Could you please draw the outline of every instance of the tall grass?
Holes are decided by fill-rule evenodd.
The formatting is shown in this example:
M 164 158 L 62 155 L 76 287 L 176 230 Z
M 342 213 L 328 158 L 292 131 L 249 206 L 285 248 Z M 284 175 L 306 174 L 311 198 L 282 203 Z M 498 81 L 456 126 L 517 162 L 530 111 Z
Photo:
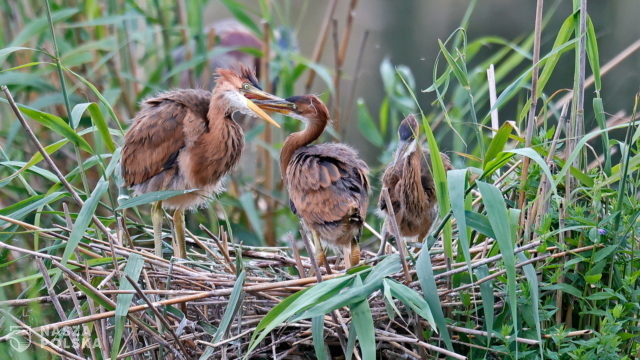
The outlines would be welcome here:
M 41 359 L 53 353 L 72 358 L 136 358 L 146 345 L 149 353 L 179 357 L 192 350 L 169 345 L 195 333 L 192 356 L 216 357 L 228 351 L 245 358 L 285 351 L 276 345 L 273 331 L 307 330 L 297 338 L 302 353 L 322 359 L 339 354 L 354 354 L 363 359 L 396 355 L 466 358 L 618 359 L 638 356 L 638 234 L 640 230 L 638 94 L 628 94 L 629 111 L 620 122 L 606 116 L 620 109 L 606 109 L 602 97 L 605 62 L 617 54 L 602 54 L 585 1 L 574 1 L 573 13 L 562 14 L 555 3 L 531 17 L 532 34 L 514 39 L 475 36 L 466 29 L 476 4 L 472 1 L 459 29 L 439 42 L 434 67 L 414 69 L 384 59 L 380 65 L 380 81 L 386 93 L 381 104 L 371 104 L 345 85 L 344 58 L 362 56 L 348 49 L 353 15 L 347 14 L 343 31 L 332 33 L 332 2 L 313 55 L 304 54 L 278 37 L 296 36 L 284 15 L 291 11 L 289 2 L 260 0 L 258 9 L 234 0 L 221 1 L 257 38 L 269 40 L 261 50 L 219 47 L 214 33 L 207 33 L 201 9 L 207 2 L 153 2 L 3 2 L 0 7 L 16 26 L 3 26 L 0 35 L 0 85 L 7 85 L 0 107 L 0 291 L 0 352 L 21 359 Z M 297 254 L 297 224 L 275 169 L 283 134 L 267 134 L 261 124 L 245 133 L 266 165 L 233 173 L 227 191 L 208 208 L 188 215 L 193 244 L 187 263 L 163 262 L 139 251 L 151 247 L 149 203 L 177 194 L 167 191 L 130 199 L 117 169 L 124 132 L 141 99 L 157 91 L 177 86 L 185 72 L 191 85 L 208 74 L 208 58 L 237 49 L 262 58 L 262 81 L 280 96 L 289 96 L 315 80 L 328 90 L 322 95 L 343 120 L 355 109 L 358 129 L 380 153 L 380 163 L 371 164 L 375 178 L 391 156 L 398 122 L 409 112 L 420 114 L 439 204 L 439 219 L 423 244 L 413 242 L 405 260 L 396 254 L 377 257 L 365 252 L 366 264 L 337 275 L 305 280 L 308 263 Z M 161 292 L 182 287 L 186 270 L 211 273 L 224 295 L 199 293 L 188 301 L 219 296 L 223 305 L 216 314 L 186 313 L 170 299 L 183 294 Z M 81 336 L 91 347 L 57 346 L 73 336 L 58 332 L 29 336 L 37 344 L 23 349 L 25 329 L 87 317 Z M 560 73 L 559 60 L 574 54 L 572 89 L 551 89 L 549 80 Z M 302 280 L 265 295 L 259 301 L 260 276 L 269 282 Z M 491 104 L 486 69 L 495 65 L 496 102 Z M 322 65 L 319 56 L 333 41 L 336 64 Z M 446 173 L 439 152 L 448 151 L 457 169 Z M 375 253 L 377 237 L 367 229 L 361 242 Z M 589 107 L 583 99 L 592 73 L 595 97 Z M 414 72 L 433 72 L 433 84 L 417 83 Z M 133 315 L 130 308 L 159 301 L 163 305 Z M 288 259 L 287 265 L 257 266 L 255 256 L 266 262 Z M 295 251 L 262 248 L 276 240 L 276 245 L 296 247 Z M 433 94 L 433 104 L 418 101 L 417 92 Z M 282 119 L 286 133 L 298 128 L 296 121 Z M 491 111 L 498 111 L 499 129 L 491 128 Z M 565 19 L 558 29 L 548 25 L 552 17 Z M 382 226 L 373 214 L 367 221 L 373 230 Z M 348 123 L 340 120 L 340 130 L 329 133 L 338 138 Z M 443 139 L 453 139 L 452 149 L 442 147 Z M 596 128 L 584 128 L 590 119 L 595 119 Z M 372 5 L 351 1 L 350 8 Z M 183 60 L 173 56 L 180 50 L 186 54 Z M 555 39 L 546 52 L 545 39 Z M 100 318 L 111 310 L 110 321 Z

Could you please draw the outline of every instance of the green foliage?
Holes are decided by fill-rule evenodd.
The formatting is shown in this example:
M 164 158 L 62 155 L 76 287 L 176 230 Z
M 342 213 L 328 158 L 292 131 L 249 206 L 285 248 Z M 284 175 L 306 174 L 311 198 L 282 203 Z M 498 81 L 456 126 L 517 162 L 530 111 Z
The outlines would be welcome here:
M 310 333 L 316 358 L 329 358 L 333 350 L 327 343 L 326 316 L 338 310 L 348 313 L 347 355 L 358 349 L 362 359 L 376 359 L 377 312 L 400 323 L 415 316 L 430 327 L 422 334 L 409 334 L 470 358 L 571 359 L 605 359 L 634 358 L 640 350 L 638 325 L 640 261 L 639 251 L 640 126 L 631 121 L 608 126 L 607 115 L 621 109 L 607 109 L 601 94 L 607 90 L 599 60 L 614 57 L 598 48 L 599 27 L 587 16 L 586 45 L 582 50 L 575 30 L 583 13 L 560 14 L 552 7 L 545 16 L 540 61 L 532 65 L 533 35 L 511 39 L 494 36 L 478 38 L 466 29 L 474 8 L 474 1 L 460 27 L 431 50 L 439 54 L 432 69 L 413 69 L 385 58 L 379 65 L 379 82 L 385 94 L 378 105 L 356 93 L 355 104 L 347 104 L 348 97 L 341 93 L 341 112 L 354 111 L 352 124 L 376 152 L 372 165 L 372 183 L 395 149 L 398 123 L 409 113 L 418 113 L 435 189 L 440 215 L 417 255 L 411 248 L 408 267 L 415 272 L 411 284 L 400 284 L 401 264 L 398 254 L 383 257 L 283 298 L 259 322 L 240 353 L 247 358 L 279 327 L 311 319 Z M 261 57 L 264 50 L 220 46 L 215 37 L 209 49 L 202 9 L 208 1 L 186 2 L 186 24 L 177 17 L 173 3 L 159 0 L 140 4 L 134 1 L 86 2 L 76 9 L 53 3 L 50 21 L 43 4 L 30 2 L 36 17 L 28 18 L 21 12 L 23 27 L 14 29 L 13 38 L 0 31 L 0 85 L 7 85 L 40 142 L 85 204 L 77 203 L 27 137 L 3 97 L 0 103 L 0 242 L 61 259 L 61 263 L 80 273 L 79 263 L 100 274 L 93 286 L 124 259 L 79 253 L 80 243 L 106 239 L 93 218 L 117 232 L 128 232 L 121 245 L 145 246 L 150 240 L 145 228 L 150 224 L 148 204 L 191 191 L 162 191 L 129 198 L 118 169 L 125 122 L 136 114 L 140 100 L 160 90 L 179 86 L 187 74 L 199 80 L 210 75 L 207 64 L 212 57 L 237 51 Z M 284 235 L 300 228 L 279 185 L 268 187 L 266 177 L 279 184 L 277 171 L 267 175 L 250 172 L 263 170 L 254 164 L 231 175 L 227 193 L 212 202 L 211 209 L 188 214 L 187 225 L 194 233 L 201 234 L 193 224 L 223 225 L 232 243 L 262 244 L 272 235 L 284 246 Z M 237 0 L 223 0 L 223 4 L 236 19 L 261 39 L 265 35 L 261 20 L 267 20 L 270 42 L 269 73 L 264 76 L 279 96 L 293 96 L 313 70 L 327 102 L 338 92 L 332 65 L 317 64 L 295 46 L 296 30 L 286 22 L 286 3 L 261 1 L 255 8 Z M 562 104 L 552 87 L 570 50 L 586 56 L 596 92 L 591 105 L 584 109 L 585 133 L 570 148 L 565 130 L 554 140 Z M 42 277 L 28 257 L 1 250 L 0 267 L 6 275 L 0 280 L 0 300 L 48 296 Z M 244 288 L 252 275 L 237 255 L 237 277 L 230 282 L 229 303 L 216 324 L 198 324 L 217 342 L 228 338 L 233 323 L 245 307 Z M 294 120 L 282 120 L 285 132 L 265 141 L 263 125 L 246 130 L 247 144 L 256 148 L 262 159 L 276 159 L 284 136 L 301 126 Z M 132 333 L 125 319 L 134 295 L 118 294 L 110 357 L 123 351 L 121 340 Z M 538 122 L 530 148 L 524 146 L 524 120 L 531 107 L 530 85 L 534 66 L 538 66 Z M 0 310 L 34 325 L 59 320 L 59 314 L 35 304 L 26 311 L 2 305 Z M 495 64 L 498 99 L 492 106 L 489 101 L 486 68 Z M 136 280 L 141 274 L 141 259 L 133 252 L 122 271 Z M 107 310 L 115 310 L 91 288 L 73 282 L 84 295 Z M 18 354 L 0 341 L 0 353 L 14 354 L 16 359 L 46 358 L 44 350 Z M 498 110 L 503 124 L 497 129 L 487 130 L 491 110 Z M 46 262 L 57 291 L 61 288 L 61 271 Z M 639 97 L 629 93 L 629 119 L 635 119 Z M 456 170 L 446 172 L 439 152 L 449 154 Z M 475 336 L 453 330 L 450 325 L 488 332 Z M 525 184 L 521 184 L 522 159 L 531 159 Z M 422 83 L 417 71 L 432 71 L 432 84 Z M 197 257 L 190 260 L 191 265 L 214 269 L 209 263 Z M 45 231 L 63 234 L 64 242 L 41 236 Z M 187 46 L 192 51 L 190 59 L 173 57 Z M 590 167 L 591 148 L 604 159 Z M 382 222 L 371 215 L 366 221 L 378 230 Z M 371 243 L 378 244 L 367 230 L 361 243 Z M 132 285 L 122 279 L 119 290 L 132 290 Z M 551 17 L 558 17 L 558 29 L 548 26 Z M 0 325 L 7 333 L 13 324 L 9 319 Z M 66 318 L 80 316 L 69 306 Z M 88 331 L 94 339 L 98 333 L 93 324 Z M 181 30 L 188 29 L 186 45 Z M 18 227 L 20 221 L 35 228 Z M 52 43 L 59 54 L 49 53 Z M 532 340 L 525 344 L 514 337 Z

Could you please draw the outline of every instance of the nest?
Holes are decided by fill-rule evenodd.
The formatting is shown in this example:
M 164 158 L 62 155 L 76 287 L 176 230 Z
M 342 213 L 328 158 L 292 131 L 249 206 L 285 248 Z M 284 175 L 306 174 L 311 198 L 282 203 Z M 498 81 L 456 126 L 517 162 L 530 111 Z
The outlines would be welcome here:
M 262 248 L 233 244 L 223 230 L 218 237 L 201 226 L 209 235 L 205 237 L 190 235 L 187 240 L 191 245 L 187 260 L 166 260 L 154 256 L 148 247 L 133 246 L 133 242 L 128 239 L 129 246 L 119 244 L 112 233 L 112 242 L 87 237 L 77 248 L 78 258 L 99 260 L 61 263 L 61 258 L 2 243 L 0 246 L 15 252 L 32 255 L 40 267 L 49 296 L 3 301 L 1 305 L 14 308 L 39 303 L 60 315 L 61 321 L 32 328 L 11 314 L 20 330 L 0 338 L 5 341 L 18 336 L 26 336 L 34 344 L 59 355 L 76 359 L 85 358 L 87 352 L 103 351 L 103 357 L 109 357 L 105 349 L 111 349 L 116 341 L 117 313 L 124 322 L 117 358 L 149 358 L 152 353 L 170 359 L 213 358 L 267 358 L 290 359 L 315 357 L 311 319 L 281 323 L 248 353 L 248 348 L 257 326 L 267 313 L 289 296 L 323 281 L 342 276 L 346 273 L 338 264 L 335 257 L 329 257 L 327 269 L 319 269 L 313 260 L 300 255 L 293 239 L 291 248 Z M 368 297 L 375 328 L 377 353 L 384 358 L 422 358 L 427 351 L 436 357 L 445 355 L 461 359 L 466 357 L 445 350 L 436 331 L 430 338 L 421 339 L 416 336 L 430 327 L 426 321 L 412 313 L 399 301 L 394 304 L 400 312 L 400 316 L 391 315 L 378 289 Z M 502 255 L 486 256 L 493 240 L 487 239 L 482 244 L 470 249 L 473 267 L 489 265 L 490 275 L 473 283 L 452 287 L 451 276 L 468 270 L 466 262 L 450 263 L 438 247 L 431 248 L 431 260 L 442 308 L 447 315 L 462 304 L 459 294 L 463 291 L 479 294 L 479 284 L 504 274 L 496 265 Z M 351 315 L 347 308 L 341 308 L 324 316 L 324 340 L 333 358 L 341 358 L 349 338 Z M 553 252 L 556 248 L 548 248 L 545 254 L 535 253 L 540 241 L 533 241 L 514 250 L 533 253 L 529 261 L 518 263 L 518 267 L 547 259 L 566 256 L 568 252 Z M 449 327 L 453 343 L 473 347 L 483 347 L 462 341 L 471 337 L 488 336 L 481 328 Z M 388 276 L 421 293 L 420 285 L 409 262 L 403 270 Z M 45 229 L 22 223 L 45 237 L 66 241 L 69 228 Z M 47 271 L 42 261 L 49 261 L 51 269 L 60 269 L 63 280 L 52 286 L 52 275 Z M 374 265 L 384 258 L 364 249 L 362 253 L 364 264 Z M 75 307 L 77 317 L 67 319 L 61 309 Z M 496 291 L 496 308 L 502 308 L 504 294 Z M 517 338 L 518 342 L 536 345 L 536 340 Z M 572 253 L 591 250 L 593 246 L 570 250 Z M 62 338 L 68 338 L 70 346 L 58 346 Z M 131 263 L 139 263 L 139 271 L 131 271 Z M 481 303 L 479 295 L 469 300 L 474 303 Z M 95 335 L 82 338 L 83 330 Z M 95 342 L 95 347 L 87 346 L 88 339 Z M 243 282 L 238 281 L 238 273 L 243 273 Z M 485 348 L 498 356 L 500 352 Z M 388 253 L 396 249 L 388 245 Z M 120 309 L 124 303 L 129 310 Z M 130 295 L 130 304 L 124 297 Z M 355 356 L 360 359 L 356 346 Z

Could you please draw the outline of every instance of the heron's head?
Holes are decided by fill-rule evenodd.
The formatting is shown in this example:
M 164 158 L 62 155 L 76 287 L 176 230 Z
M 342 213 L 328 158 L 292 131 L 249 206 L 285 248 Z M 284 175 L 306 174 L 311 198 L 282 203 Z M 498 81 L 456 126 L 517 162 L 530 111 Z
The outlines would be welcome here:
M 257 116 L 272 124 L 277 127 L 281 126 L 262 110 L 266 107 L 257 104 L 253 101 L 277 101 L 284 102 L 285 100 L 262 90 L 259 85 L 256 77 L 254 71 L 249 68 L 241 65 L 238 70 L 224 69 L 217 69 L 216 84 L 214 91 L 214 99 L 218 98 L 227 100 L 231 112 L 237 111 L 249 115 Z
M 413 114 L 409 114 L 401 123 L 398 129 L 399 139 L 402 142 L 411 142 L 416 139 L 419 129 L 418 123 Z
M 256 100 L 257 105 L 266 110 L 278 112 L 291 117 L 296 118 L 306 123 L 315 122 L 322 122 L 325 124 L 330 120 L 329 112 L 325 104 L 315 95 L 302 95 L 300 96 L 295 96 L 282 100 Z

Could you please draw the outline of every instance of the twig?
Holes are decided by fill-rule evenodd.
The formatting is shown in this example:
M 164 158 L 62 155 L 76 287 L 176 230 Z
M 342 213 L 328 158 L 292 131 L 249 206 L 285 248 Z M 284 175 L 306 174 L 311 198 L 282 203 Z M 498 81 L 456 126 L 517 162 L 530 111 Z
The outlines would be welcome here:
M 12 320 L 24 329 L 20 335 L 31 334 L 35 336 L 41 340 L 47 346 L 42 346 L 42 348 L 50 352 L 54 352 L 58 355 L 66 356 L 72 359 L 77 360 L 86 360 L 82 357 L 78 356 L 63 349 L 58 346 L 43 336 L 23 322 L 19 319 L 14 316 L 9 312 L 4 310 L 5 309 L 0 309 L 0 313 L 1 312 L 8 316 L 12 318 Z
M 398 225 L 396 221 L 395 213 L 390 198 L 387 188 L 383 188 L 381 191 L 382 196 L 386 204 L 388 214 L 387 218 L 392 226 L 392 230 L 397 242 L 404 274 L 405 276 L 405 283 L 408 284 L 411 282 L 411 277 L 407 261 L 407 255 L 408 257 L 406 246 L 404 239 L 401 235 Z
M 461 267 L 456 269 L 455 269 L 435 275 L 434 277 L 436 280 L 449 277 L 455 274 L 467 271 L 467 267 Z M 495 256 L 476 262 L 471 265 L 472 269 L 488 263 L 494 262 L 502 258 L 502 254 L 500 254 Z M 514 249 L 514 254 L 539 246 L 541 243 L 540 239 L 539 241 L 534 241 L 527 244 L 523 246 Z
M 70 278 L 81 284 L 92 292 L 103 301 L 114 308 L 118 305 L 115 302 L 94 287 L 84 279 L 76 274 L 72 271 L 55 260 L 51 260 L 52 264 L 67 274 Z M 151 331 L 147 330 L 147 327 L 138 319 L 132 316 L 129 312 L 127 316 L 130 320 L 159 341 L 163 343 L 166 342 L 160 336 Z M 69 326 L 82 324 L 89 321 L 78 321 L 81 317 L 60 322 L 57 324 L 69 323 Z M 111 311 L 108 313 L 113 313 L 111 316 L 101 317 L 102 313 L 84 317 L 85 318 L 94 318 L 97 320 L 115 316 L 115 311 Z M 50 325 L 46 325 L 36 328 L 38 329 L 46 328 Z M 54 327 L 46 330 L 49 330 L 57 329 L 63 326 Z M 38 331 L 47 331 L 45 330 L 35 330 Z
M 347 350 L 347 343 L 346 339 L 348 336 L 348 330 L 344 324 L 343 320 L 337 310 L 331 311 L 331 318 L 336 324 L 340 324 L 339 331 L 337 331 L 338 336 L 340 344 L 345 354 Z M 303 240 L 306 248 L 309 255 L 309 259 L 311 263 L 315 273 L 316 278 L 318 283 L 322 282 L 322 278 L 320 269 L 313 252 L 312 247 L 310 241 L 306 235 L 305 230 L 301 228 L 300 233 Z M 331 274 L 331 268 L 325 256 L 325 266 L 327 270 L 328 274 Z M 321 249 L 316 249 L 314 250 L 318 251 Z
M 204 291 L 185 296 L 153 302 L 151 306 L 162 306 L 178 304 L 216 296 L 229 296 L 232 291 L 231 287 L 217 290 Z M 33 329 L 40 332 L 54 330 L 66 326 L 71 326 L 108 318 L 115 316 L 115 311 L 108 311 L 90 316 L 81 317 L 41 326 Z M 312 284 L 318 282 L 314 276 L 301 279 L 289 280 L 278 282 L 271 282 L 243 287 L 245 292 L 251 292 L 267 290 Z M 130 314 L 148 309 L 150 306 L 145 304 L 133 306 L 128 309 L 128 313 Z M 344 276 L 344 274 L 323 275 L 322 281 Z M 77 276 L 71 270 L 65 269 L 71 274 Z M 4 339 L 0 337 L 0 342 Z M 100 291 L 97 295 L 100 296 Z M 87 281 L 81 280 L 85 283 Z
M 213 343 L 200 340 L 196 340 L 196 343 L 199 343 L 214 348 L 234 341 L 254 331 L 256 327 L 253 327 L 249 329 L 234 336 L 218 342 L 217 343 Z
M 393 341 L 414 344 L 426 349 L 431 350 L 456 359 L 462 360 L 466 360 L 467 357 L 457 354 L 453 352 L 425 342 L 417 339 L 393 333 L 383 330 L 379 329 L 375 329 L 376 334 L 377 332 L 376 338 L 380 340 Z
M 488 337 L 489 335 L 487 332 L 479 330 L 469 329 L 457 326 L 451 325 L 447 325 L 448 328 L 454 331 L 467 334 L 479 336 Z M 536 340 L 517 337 L 515 340 L 517 342 L 526 344 L 531 345 L 537 345 L 540 343 Z M 491 333 L 491 337 L 496 338 L 499 336 L 495 333 Z M 506 339 L 511 339 L 513 336 L 505 336 Z
M 55 309 L 62 322 L 68 319 L 54 289 L 52 284 L 51 279 L 46 268 L 44 264 L 40 258 L 36 258 L 36 264 L 42 274 L 45 285 L 48 293 L 51 299 Z M 68 328 L 68 335 L 72 343 L 74 350 L 78 356 L 83 357 L 82 352 L 78 345 L 79 345 L 78 339 L 75 333 Z
M 530 264 L 549 258 L 555 258 L 562 257 L 569 253 L 573 254 L 590 250 L 597 247 L 602 247 L 603 245 L 600 244 L 596 245 L 592 245 L 575 249 L 569 250 L 562 252 L 554 254 L 546 254 L 533 258 L 527 260 L 520 263 L 516 264 L 516 269 L 524 266 Z M 454 289 L 448 290 L 438 294 L 441 296 L 447 295 L 454 292 L 459 292 L 466 289 L 470 288 L 502 275 L 506 273 L 506 270 L 500 270 L 483 278 L 479 279 L 475 282 L 470 284 L 466 284 Z
M 189 354 L 188 352 L 165 317 L 159 312 L 157 308 L 153 306 L 151 301 L 149 299 L 141 290 L 136 281 L 134 281 L 129 275 L 125 274 L 124 275 L 126 278 L 133 287 L 136 292 L 145 302 L 158 318 L 160 321 L 169 332 L 176 342 L 178 346 L 186 358 Z
M 226 250 L 220 242 L 217 236 L 214 234 L 207 228 L 204 225 L 200 224 L 199 226 L 201 230 L 203 230 L 213 240 L 227 262 L 228 267 L 232 270 L 232 273 L 236 273 L 236 269 L 234 263 L 231 259 L 227 248 Z

